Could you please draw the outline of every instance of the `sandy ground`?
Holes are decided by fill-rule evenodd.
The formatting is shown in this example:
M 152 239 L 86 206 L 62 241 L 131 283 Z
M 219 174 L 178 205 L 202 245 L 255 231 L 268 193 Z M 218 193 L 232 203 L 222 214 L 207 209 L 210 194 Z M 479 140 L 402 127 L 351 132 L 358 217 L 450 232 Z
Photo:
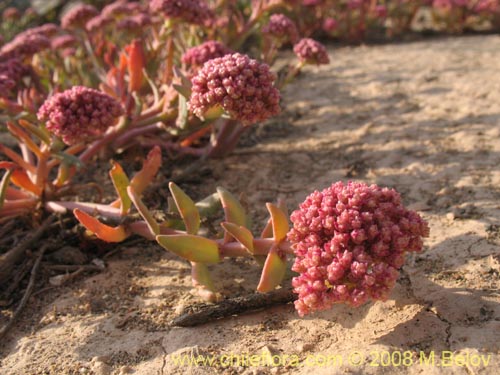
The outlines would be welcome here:
M 191 292 L 188 264 L 153 246 L 123 245 L 121 251 L 108 260 L 105 272 L 80 278 L 70 285 L 36 295 L 14 330 L 1 345 L 1 374 L 265 374 L 396 374 L 498 374 L 500 360 L 500 36 L 478 36 L 415 42 L 408 44 L 330 49 L 332 65 L 311 69 L 286 89 L 286 113 L 271 123 L 256 128 L 234 155 L 208 165 L 204 186 L 192 188 L 200 197 L 220 185 L 246 194 L 258 227 L 266 217 L 264 203 L 283 196 L 292 210 L 312 189 L 322 189 L 334 181 L 353 179 L 393 187 L 402 193 L 405 202 L 428 220 L 432 229 L 423 253 L 410 258 L 390 299 L 354 309 L 339 305 L 331 310 L 300 319 L 290 304 L 190 328 L 170 328 L 168 322 L 183 307 L 199 301 Z M 250 293 L 258 281 L 258 266 L 232 259 L 212 270 L 220 276 L 217 285 L 225 296 Z M 192 355 L 215 359 L 213 366 L 184 366 L 175 361 Z M 271 358 L 277 366 L 259 366 Z M 230 359 L 235 366 L 226 367 Z

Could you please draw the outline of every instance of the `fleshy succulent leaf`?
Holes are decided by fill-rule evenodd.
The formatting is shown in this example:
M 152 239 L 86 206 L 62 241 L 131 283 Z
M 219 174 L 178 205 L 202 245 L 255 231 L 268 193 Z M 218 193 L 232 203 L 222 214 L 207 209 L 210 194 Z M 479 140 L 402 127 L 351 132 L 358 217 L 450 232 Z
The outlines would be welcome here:
M 270 217 L 267 222 L 261 234 L 262 239 L 263 238 L 272 238 L 273 236 L 273 226 L 272 217 Z M 284 212 L 287 217 L 288 217 L 288 212 L 285 200 L 283 199 L 278 199 L 277 206 L 279 208 Z
M 286 259 L 282 258 L 277 252 L 275 248 L 272 248 L 267 256 L 262 272 L 259 284 L 256 291 L 263 292 L 268 292 L 276 288 L 281 282 L 285 274 L 287 267 L 286 263 Z
M 217 187 L 217 191 L 220 197 L 225 215 L 226 221 L 232 223 L 242 226 L 244 226 L 247 224 L 247 220 L 245 211 L 238 199 L 228 191 L 221 187 Z
M 112 164 L 113 164 L 112 168 L 109 173 L 116 191 L 119 197 L 121 211 L 122 215 L 126 215 L 130 209 L 131 205 L 131 201 L 129 195 L 128 197 L 127 188 L 130 182 L 127 176 L 119 163 L 113 161 Z
M 169 188 L 174 200 L 178 210 L 183 220 L 188 234 L 195 234 L 198 232 L 200 225 L 200 216 L 198 210 L 195 205 L 192 199 L 179 187 L 175 183 L 171 182 L 169 184 Z
M 208 217 L 212 216 L 216 213 L 218 213 L 221 207 L 220 197 L 218 193 L 214 193 L 195 203 L 195 205 L 199 212 L 201 217 Z
M 128 195 L 140 214 L 146 222 L 150 230 L 153 235 L 158 235 L 160 232 L 159 224 L 157 223 L 152 214 L 147 208 L 140 197 L 131 185 L 127 189 Z
M 112 227 L 104 224 L 94 217 L 78 209 L 74 209 L 73 212 L 78 221 L 88 230 L 96 235 L 100 239 L 107 242 L 120 242 L 124 240 L 129 236 L 125 228 L 121 225 L 117 227 Z
M 207 266 L 205 263 L 192 262 L 192 275 L 193 285 L 197 286 L 201 285 L 211 291 L 215 291 L 214 285 Z
M 137 195 L 140 196 L 145 189 L 152 181 L 161 165 L 161 150 L 159 146 L 155 146 L 149 153 L 146 159 L 143 164 L 142 168 L 139 172 L 135 174 L 130 183 Z
M 253 236 L 251 232 L 245 227 L 233 223 L 225 222 L 220 224 L 224 229 L 227 232 L 231 235 L 240 243 L 252 254 L 254 250 L 253 243 Z
M 15 168 L 17 169 L 12 170 L 12 174 L 10 178 L 10 181 L 17 186 L 22 188 L 25 190 L 29 191 L 38 196 L 42 194 L 43 189 L 32 182 L 27 173 L 23 170 L 19 168 Z
M 216 263 L 220 261 L 220 256 L 218 246 L 216 242 L 206 238 L 199 236 L 187 234 L 177 234 L 173 235 L 160 235 L 156 236 L 156 240 L 161 246 L 170 251 L 192 262 L 211 263 Z
M 34 153 L 39 157 L 41 157 L 42 153 L 39 147 L 31 138 L 28 134 L 24 132 L 24 130 L 18 126 L 11 122 L 7 122 L 7 127 L 10 132 L 17 138 L 22 142 Z
M 278 243 L 282 241 L 286 236 L 289 230 L 289 226 L 287 217 L 283 211 L 277 206 L 271 203 L 267 203 L 266 206 L 271 216 L 273 235 L 275 242 Z

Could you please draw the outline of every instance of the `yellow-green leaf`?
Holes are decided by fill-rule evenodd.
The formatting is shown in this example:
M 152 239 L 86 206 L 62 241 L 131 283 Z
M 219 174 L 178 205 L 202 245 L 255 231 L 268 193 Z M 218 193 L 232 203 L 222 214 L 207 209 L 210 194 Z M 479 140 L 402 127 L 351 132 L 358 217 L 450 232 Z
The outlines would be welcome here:
M 220 261 L 220 256 L 218 246 L 216 242 L 206 238 L 199 236 L 187 234 L 178 234 L 174 235 L 160 235 L 156 236 L 156 239 L 159 244 L 166 249 L 192 262 L 211 263 L 215 263 Z
M 159 224 L 157 223 L 152 214 L 147 208 L 142 201 L 140 197 L 131 185 L 127 189 L 128 194 L 131 200 L 134 204 L 140 214 L 146 222 L 150 231 L 154 235 L 158 235 L 160 232 Z
M 247 220 L 245 211 L 238 199 L 235 198 L 230 192 L 225 189 L 221 187 L 217 187 L 217 191 L 220 197 L 223 208 L 225 215 L 226 221 L 232 223 L 242 226 L 244 226 L 247 224 Z
M 126 215 L 130 209 L 132 203 L 129 196 L 128 197 L 127 188 L 130 182 L 127 176 L 119 163 L 113 161 L 112 164 L 113 164 L 112 168 L 109 173 L 116 191 L 119 197 L 120 201 L 121 214 Z
M 207 266 L 205 263 L 193 262 L 191 263 L 192 269 L 192 275 L 193 285 L 198 287 L 201 286 L 211 291 L 215 291 L 215 288 Z
M 224 230 L 230 234 L 240 243 L 252 254 L 254 250 L 253 243 L 253 236 L 251 232 L 245 227 L 234 224 L 234 223 L 225 222 L 220 224 L 224 229 Z
M 267 256 L 266 261 L 264 265 L 257 291 L 262 292 L 268 292 L 276 288 L 281 282 L 285 274 L 286 270 L 286 259 L 282 258 L 273 247 Z
M 184 222 L 186 229 L 187 233 L 191 234 L 195 234 L 198 232 L 200 225 L 200 216 L 197 208 L 191 198 L 179 187 L 175 183 L 171 182 L 169 184 L 169 188 L 174 200 L 178 210 Z
M 271 216 L 273 235 L 275 242 L 278 243 L 282 241 L 286 236 L 289 230 L 289 226 L 287 217 L 285 213 L 277 206 L 271 203 L 267 203 L 266 206 Z

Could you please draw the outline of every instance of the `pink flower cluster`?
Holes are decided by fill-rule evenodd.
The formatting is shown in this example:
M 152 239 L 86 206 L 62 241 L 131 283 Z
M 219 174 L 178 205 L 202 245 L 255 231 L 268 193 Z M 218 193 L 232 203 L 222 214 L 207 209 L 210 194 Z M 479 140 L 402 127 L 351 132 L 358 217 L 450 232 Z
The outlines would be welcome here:
M 203 117 L 206 111 L 216 106 L 222 107 L 233 119 L 238 120 L 245 124 L 250 124 L 264 120 L 278 114 L 280 110 L 279 102 L 280 94 L 273 84 L 276 78 L 275 74 L 271 72 L 268 65 L 238 53 L 234 53 L 207 61 L 192 79 L 192 93 L 189 103 L 189 108 L 199 117 Z
M 22 77 L 32 74 L 31 68 L 22 64 L 21 60 L 17 58 L 13 58 L 11 59 L 0 63 L 0 97 L 8 97 L 12 94 L 12 90 L 21 82 Z
M 114 98 L 100 91 L 82 86 L 75 86 L 70 89 L 54 95 L 45 101 L 37 113 L 38 119 L 42 121 L 46 121 L 46 128 L 57 136 L 61 137 L 64 142 L 69 145 L 84 141 L 90 140 L 102 134 L 111 126 L 115 124 L 117 117 L 121 116 L 124 112 L 123 108 Z
M 128 2 L 125 0 L 119 0 L 105 6 L 102 10 L 101 14 L 105 17 L 113 17 L 125 15 L 129 15 L 137 11 L 142 10 L 142 5 L 138 2 Z
M 13 40 L 6 44 L 1 47 L 0 52 L 0 61 L 5 61 L 14 58 L 27 58 L 41 51 L 50 47 L 50 40 L 45 36 L 40 34 L 22 33 L 14 38 Z
M 64 34 L 66 35 L 61 35 L 56 37 L 51 40 L 51 47 L 53 50 L 62 49 L 74 46 L 78 41 L 74 36 L 69 34 Z
M 330 62 L 328 54 L 325 47 L 320 43 L 313 39 L 309 38 L 303 38 L 296 44 L 293 49 L 295 53 L 299 60 L 305 63 L 318 65 L 323 64 L 327 64 Z
M 72 29 L 82 27 L 84 27 L 87 21 L 99 14 L 98 10 L 94 6 L 86 4 L 78 4 L 73 7 L 68 11 L 64 14 L 61 20 L 61 26 L 66 29 Z
M 273 14 L 270 18 L 268 24 L 262 28 L 263 33 L 267 34 L 277 39 L 282 42 L 290 41 L 291 43 L 295 43 L 298 39 L 299 36 L 297 28 L 294 22 L 290 18 L 283 14 Z
M 417 213 L 407 210 L 402 204 L 400 196 L 395 190 L 361 183 L 352 182 L 346 183 L 338 182 L 320 192 L 316 191 L 309 196 L 291 216 L 293 227 L 288 234 L 288 238 L 293 244 L 296 257 L 292 270 L 301 274 L 293 279 L 292 284 L 298 296 L 295 305 L 300 317 L 316 310 L 326 310 L 336 303 L 347 303 L 353 306 L 359 306 L 369 300 L 385 300 L 395 284 L 400 269 L 404 262 L 405 252 L 414 252 L 422 250 L 422 237 L 427 237 L 429 233 L 429 226 Z
M 200 25 L 211 19 L 213 15 L 207 4 L 203 1 L 197 0 L 152 0 L 150 3 L 150 9 L 153 13 L 162 12 L 167 18 L 178 19 L 188 23 L 196 24 Z
M 144 13 L 140 13 L 121 19 L 117 24 L 117 29 L 123 30 L 134 31 L 144 28 L 152 23 L 152 19 L 148 14 Z
M 234 52 L 223 44 L 217 41 L 210 40 L 197 46 L 188 49 L 182 56 L 182 62 L 188 66 L 196 69 L 201 67 L 207 61 L 215 58 L 222 57 L 226 55 Z

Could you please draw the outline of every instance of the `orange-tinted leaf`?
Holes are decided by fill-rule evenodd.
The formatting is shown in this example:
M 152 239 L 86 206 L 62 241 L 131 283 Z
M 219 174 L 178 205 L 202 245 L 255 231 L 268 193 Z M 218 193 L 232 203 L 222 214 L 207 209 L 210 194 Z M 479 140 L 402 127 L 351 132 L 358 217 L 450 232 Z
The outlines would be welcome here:
M 220 224 L 224 229 L 227 232 L 231 235 L 240 243 L 252 254 L 254 250 L 253 243 L 253 236 L 251 232 L 245 227 L 234 224 L 234 223 L 225 222 Z
M 13 123 L 11 122 L 7 122 L 7 126 L 9 130 L 13 135 L 19 139 L 34 153 L 39 157 L 43 154 L 42 153 L 39 147 L 35 144 L 29 135 L 25 133 L 22 129 Z
M 179 234 L 177 235 L 160 235 L 156 236 L 156 239 L 159 244 L 166 249 L 192 262 L 211 263 L 215 263 L 220 261 L 220 256 L 218 246 L 216 242 L 204 237 L 187 234 Z
M 169 184 L 169 188 L 174 200 L 178 210 L 183 220 L 188 234 L 195 234 L 198 232 L 200 225 L 200 216 L 198 210 L 195 205 L 191 198 L 179 187 L 175 183 L 171 182 Z
M 81 210 L 75 209 L 73 212 L 78 221 L 88 230 L 96 235 L 98 238 L 107 242 L 120 242 L 127 238 L 128 236 L 127 232 L 123 226 L 111 227 L 100 222 L 100 221 Z
M 0 152 L 4 154 L 22 168 L 32 173 L 36 173 L 36 168 L 35 166 L 31 164 L 26 162 L 21 156 L 9 148 L 1 144 L 0 145 Z M 9 163 L 7 162 L 1 162 L 2 164 L 5 163 Z M 7 168 L 5 167 L 1 167 L 0 165 L 0 168 Z
M 139 196 L 140 196 L 145 189 L 152 181 L 161 165 L 161 150 L 159 146 L 155 146 L 149 153 L 145 161 L 144 161 L 142 169 L 131 179 L 130 185 Z
M 262 239 L 263 238 L 272 238 L 273 236 L 273 231 L 272 218 L 269 218 L 261 234 Z M 284 199 L 278 199 L 277 206 L 279 208 L 284 212 L 287 217 L 288 217 L 288 211 L 286 205 L 286 203 Z
M 273 247 L 267 256 L 266 261 L 264 265 L 257 291 L 262 292 L 268 292 L 276 288 L 281 282 L 285 274 L 287 265 L 286 264 L 286 260 L 279 255 Z
M 17 186 L 22 188 L 25 190 L 29 191 L 38 196 L 42 195 L 42 188 L 34 184 L 31 180 L 26 172 L 19 168 L 14 170 L 11 176 L 11 182 Z
M 267 203 L 266 206 L 271 216 L 272 225 L 273 231 L 273 236 L 277 244 L 284 239 L 288 233 L 289 227 L 287 216 L 285 214 L 280 208 L 275 205 L 271 203 Z
M 145 66 L 145 58 L 143 46 L 140 39 L 134 39 L 131 44 L 125 47 L 129 55 L 128 63 L 129 83 L 129 91 L 139 91 L 144 83 L 144 77 L 143 70 Z
M 131 206 L 131 201 L 129 195 L 128 197 L 127 188 L 130 182 L 127 176 L 119 163 L 113 161 L 113 166 L 109 173 L 116 191 L 119 197 L 120 206 L 122 215 L 125 215 L 129 210 Z

